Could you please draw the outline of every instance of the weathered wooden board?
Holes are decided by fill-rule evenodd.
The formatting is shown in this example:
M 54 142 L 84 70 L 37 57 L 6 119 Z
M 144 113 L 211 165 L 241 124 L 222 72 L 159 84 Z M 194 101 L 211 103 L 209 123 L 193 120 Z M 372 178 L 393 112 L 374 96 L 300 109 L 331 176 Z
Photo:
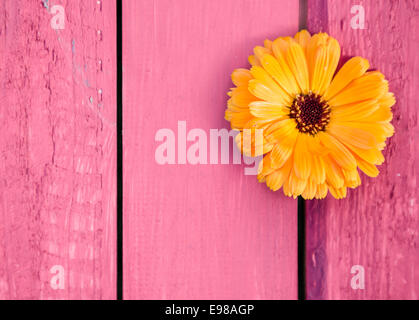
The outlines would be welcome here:
M 115 124 L 116 104 L 116 12 L 115 1 L 56 0 L 0 1 L 0 124 L 2 129 L 0 143 L 0 299 L 115 299 L 116 259 L 116 203 L 116 128 Z M 60 26 L 60 16 L 63 11 L 55 11 L 54 5 L 61 5 L 66 15 L 64 29 L 53 29 Z
M 355 190 L 351 190 L 346 200 L 335 200 L 330 197 L 323 201 L 310 201 L 307 205 L 307 296 L 312 299 L 419 299 L 419 251 L 418 246 L 419 218 L 417 198 L 418 164 L 418 125 L 417 90 L 419 83 L 419 59 L 417 54 L 419 47 L 419 5 L 417 1 L 371 1 L 350 1 L 317 1 L 309 1 L 308 24 L 311 32 L 326 31 L 338 39 L 342 47 L 343 55 L 349 56 L 360 55 L 370 60 L 371 66 L 383 72 L 390 81 L 390 90 L 396 94 L 397 103 L 393 108 L 396 133 L 390 140 L 385 151 L 386 163 L 380 167 L 381 174 L 375 179 L 362 176 L 362 186 Z M 358 273 L 350 274 L 353 265 L 362 265 L 365 271 L 365 289 L 352 290 L 351 279 Z M 360 4 L 364 7 L 365 13 L 365 29 L 352 29 L 350 20 L 360 12 L 352 6 Z
M 184 140 L 177 133 L 178 121 L 186 121 L 187 132 L 194 128 L 202 128 L 209 139 L 209 129 L 228 128 L 229 124 L 223 118 L 227 100 L 227 91 L 232 86 L 230 75 L 234 68 L 248 67 L 247 58 L 254 46 L 262 43 L 265 38 L 294 34 L 298 27 L 298 1 L 258 0 L 142 0 L 123 2 L 124 130 L 124 299 L 293 299 L 297 297 L 297 201 L 283 197 L 282 192 L 272 193 L 253 176 L 244 176 L 244 165 L 204 165 L 178 164 L 183 160 L 176 157 L 176 164 L 159 165 L 155 159 L 155 151 L 162 142 L 154 140 L 158 129 L 167 128 L 175 132 L 176 146 Z

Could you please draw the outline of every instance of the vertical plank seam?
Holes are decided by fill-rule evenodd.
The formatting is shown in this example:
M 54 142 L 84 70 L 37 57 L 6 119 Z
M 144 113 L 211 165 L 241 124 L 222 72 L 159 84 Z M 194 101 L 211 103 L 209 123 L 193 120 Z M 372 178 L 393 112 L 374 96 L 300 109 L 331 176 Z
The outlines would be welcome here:
M 306 300 L 306 222 L 305 205 L 305 201 L 300 195 L 298 198 L 298 260 L 298 300 Z
M 123 86 L 122 69 L 122 0 L 117 0 L 117 8 L 116 12 L 117 16 L 117 73 L 117 300 L 123 300 L 123 151 L 122 130 L 123 126 L 122 115 L 122 90 Z
M 297 224 L 298 232 L 297 230 L 298 252 L 298 300 L 306 300 L 306 223 L 305 204 L 305 200 L 300 196 L 298 199 L 298 220 Z M 306 29 L 307 27 L 307 0 L 299 0 L 299 30 Z
M 307 23 L 308 9 L 308 5 L 307 0 L 299 0 L 299 30 L 306 29 L 307 29 Z

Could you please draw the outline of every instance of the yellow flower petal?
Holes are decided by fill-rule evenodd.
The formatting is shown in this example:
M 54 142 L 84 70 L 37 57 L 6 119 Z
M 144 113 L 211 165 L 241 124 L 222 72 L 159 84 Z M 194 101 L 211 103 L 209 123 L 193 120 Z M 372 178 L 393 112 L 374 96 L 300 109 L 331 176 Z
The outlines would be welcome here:
M 356 79 L 360 78 L 366 72 L 370 66 L 368 60 L 360 57 L 354 57 L 347 61 L 338 72 L 332 81 L 329 87 L 326 91 L 324 97 L 326 100 L 330 100 L 332 98 L 341 91 L 351 82 Z
M 263 132 L 267 140 L 273 142 L 289 145 L 292 145 L 295 141 L 298 131 L 295 127 L 295 122 L 291 119 L 285 119 L 274 123 Z
M 314 65 L 312 71 L 310 75 L 310 87 L 312 91 L 320 95 L 323 95 L 329 85 L 336 70 L 340 57 L 340 47 L 338 42 L 332 37 L 328 37 L 325 44 L 320 45 L 315 52 L 313 61 Z
M 302 194 L 302 197 L 307 200 L 310 200 L 314 198 L 316 194 L 317 189 L 317 185 L 310 179 L 309 179 L 306 185 L 306 187 Z
M 384 161 L 384 157 L 380 150 L 375 148 L 369 149 L 368 150 L 359 148 L 352 145 L 348 143 L 349 144 L 345 144 L 347 148 L 351 150 L 352 152 L 362 159 L 372 164 L 379 165 L 381 165 Z
M 362 170 L 367 176 L 372 177 L 377 177 L 379 173 L 379 171 L 375 165 L 368 162 L 364 160 L 359 157 L 355 157 L 357 158 L 357 163 L 361 171 Z
M 326 184 L 327 183 L 317 184 L 317 189 L 316 193 L 315 198 L 319 199 L 323 199 L 327 196 L 328 188 Z
M 331 117 L 332 121 L 362 121 L 362 119 L 367 119 L 371 115 L 377 110 L 378 110 L 380 106 L 377 100 L 367 100 L 362 102 L 361 102 L 332 108 Z
M 259 164 L 258 173 L 258 178 L 259 182 L 264 182 L 267 180 L 264 178 L 276 170 L 275 168 L 272 168 L 271 163 L 271 159 L 270 152 L 263 157 L 263 162 L 262 160 Z
M 390 137 L 393 136 L 394 132 L 394 126 L 390 123 L 380 123 L 381 127 L 385 132 L 386 137 Z
M 289 178 L 290 188 L 292 194 L 294 198 L 295 198 L 302 194 L 308 182 L 308 180 L 299 178 L 295 171 L 295 166 L 294 166 L 293 170 L 291 170 Z M 295 164 L 295 160 L 294 163 Z
M 285 180 L 283 186 L 283 192 L 285 196 L 291 197 L 293 195 L 291 189 L 291 183 L 289 178 Z
M 280 93 L 279 87 L 275 87 L 270 85 L 268 85 L 262 81 L 255 79 L 254 79 L 249 82 L 249 91 L 255 96 L 261 99 L 269 102 L 278 104 L 283 105 L 286 100 L 285 96 Z
M 250 114 L 249 109 L 243 109 L 243 111 L 241 112 L 233 112 L 229 110 L 227 110 L 225 116 L 231 123 L 231 128 L 241 130 L 246 124 L 248 122 L 254 117 Z
M 345 181 L 345 186 L 347 187 L 354 188 L 358 187 L 361 183 L 361 182 L 358 171 L 357 169 L 352 170 L 348 170 L 342 169 Z
M 272 43 L 274 43 L 270 40 L 266 39 L 264 42 L 264 47 L 272 52 Z
M 246 108 L 248 108 L 250 103 L 254 101 L 258 101 L 259 99 L 250 93 L 247 87 L 236 87 L 238 88 L 234 88 L 230 91 L 232 92 L 231 97 L 231 102 L 235 105 L 239 107 Z
M 299 89 L 297 83 L 292 73 L 285 60 L 282 56 L 279 58 L 274 58 L 271 54 L 266 54 L 262 57 L 261 62 L 263 67 L 272 77 L 289 95 L 294 96 L 299 93 Z
M 376 140 L 374 136 L 370 133 L 355 126 L 351 126 L 350 123 L 345 123 L 345 125 L 331 123 L 328 128 L 328 132 L 341 142 L 346 145 L 346 144 L 350 144 L 356 147 L 364 149 L 368 149 L 373 148 L 376 144 Z
M 261 62 L 262 59 L 265 54 L 269 54 L 273 52 L 269 49 L 264 47 L 258 46 L 257 45 L 254 49 L 254 54 L 257 59 Z
M 311 37 L 310 33 L 306 30 L 302 30 L 296 34 L 294 38 L 300 45 L 303 49 L 304 53 L 306 50 L 306 48 L 309 41 Z
M 292 154 L 293 150 L 293 146 L 287 143 L 287 144 L 282 145 L 278 144 L 275 144 L 270 154 L 271 160 L 271 166 L 275 168 L 281 168 L 290 157 Z
M 327 42 L 328 36 L 326 33 L 317 33 L 312 36 L 309 40 L 306 47 L 306 54 L 309 73 L 309 77 L 310 87 L 311 87 L 313 75 L 315 64 L 316 56 L 320 47 L 325 46 Z
M 280 37 L 276 39 L 275 40 L 272 45 L 272 51 L 274 55 L 277 59 L 280 59 L 284 57 L 286 52 L 289 47 L 294 41 L 295 40 L 290 37 Z
M 292 43 L 286 52 L 286 60 L 289 67 L 296 80 L 298 85 L 300 89 L 300 93 L 304 93 L 304 94 L 308 93 L 309 89 L 309 81 L 308 68 L 306 59 L 305 54 L 301 46 L 297 43 Z
M 279 103 L 281 105 L 288 106 L 292 103 L 292 99 L 290 95 L 288 95 L 284 89 L 282 89 L 262 67 L 255 66 L 251 68 L 251 73 L 255 79 L 255 80 L 259 80 L 258 83 L 261 83 L 268 88 L 272 92 L 269 96 L 263 95 L 264 98 L 260 98 L 263 100 L 275 103 Z M 275 101 L 271 101 L 272 95 L 276 96 L 274 97 Z M 253 80 L 249 81 L 249 91 L 250 89 L 250 85 Z
M 266 184 L 271 190 L 276 191 L 281 188 L 285 180 L 285 178 L 281 172 L 281 171 L 277 170 L 279 171 L 275 171 L 267 176 L 266 177 Z
M 390 108 L 388 107 L 382 107 L 380 106 L 376 111 L 367 117 L 359 119 L 358 121 L 363 122 L 369 122 L 373 123 L 380 122 L 390 122 L 393 118 L 393 114 Z
M 307 151 L 306 134 L 299 134 L 297 138 L 294 154 L 294 170 L 296 175 L 299 179 L 306 180 L 310 176 L 311 170 L 311 163 L 310 159 L 311 159 L 310 155 Z
M 264 130 L 272 124 L 277 119 L 270 119 L 258 118 L 254 117 L 245 125 L 244 129 L 260 129 Z
M 334 198 L 339 199 L 345 198 L 347 193 L 347 189 L 346 187 L 336 188 L 334 186 L 330 186 L 329 184 L 329 191 L 332 195 Z
M 232 81 L 237 87 L 243 86 L 247 88 L 248 84 L 249 81 L 253 78 L 249 70 L 245 69 L 235 69 L 231 75 Z
M 379 103 L 381 107 L 386 107 L 391 108 L 396 102 L 396 100 L 393 93 L 389 92 L 388 92 L 378 100 Z
M 361 77 L 353 81 L 343 90 L 328 102 L 332 106 L 336 106 L 349 104 L 366 100 L 373 99 L 377 99 L 381 97 L 388 92 L 388 84 L 384 77 L 381 73 L 377 72 L 369 72 Z
M 318 134 L 314 136 L 308 135 L 307 138 L 308 151 L 314 155 L 321 156 L 325 156 L 329 154 L 329 149 L 324 146 L 321 142 Z
M 235 141 L 238 148 L 245 156 L 252 157 L 256 157 L 262 155 L 271 151 L 273 147 L 273 145 L 267 142 L 265 138 L 257 135 L 254 130 L 250 130 L 246 132 L 241 132 L 235 136 Z M 248 125 L 247 123 L 245 127 Z
M 255 55 L 250 55 L 248 58 L 248 62 L 253 66 L 261 66 L 261 63 L 260 62 Z
M 268 187 L 275 191 L 282 187 L 285 181 L 288 180 L 291 169 L 291 167 L 292 161 L 287 161 L 284 165 L 283 167 L 274 171 L 266 177 L 266 182 Z
M 327 168 L 326 173 L 326 180 L 327 184 L 332 186 L 336 188 L 340 188 L 344 186 L 344 177 L 341 169 L 331 157 L 324 157 L 323 159 Z
M 326 179 L 326 175 L 325 164 L 322 157 L 315 155 L 314 155 L 312 159 L 311 173 L 311 177 L 314 182 L 318 184 L 324 183 Z
M 370 122 L 342 122 L 338 125 L 347 128 L 352 128 L 352 131 L 357 131 L 360 136 L 361 134 L 364 139 L 365 137 L 365 143 L 367 136 L 374 137 L 374 139 L 370 141 L 370 148 L 375 146 L 379 143 L 383 142 L 389 137 L 393 135 L 394 129 L 392 125 L 388 123 Z M 361 147 L 359 144 L 355 146 Z M 363 148 L 368 149 L 367 146 Z M 357 141 L 359 142 L 359 138 Z M 351 144 L 355 145 L 354 143 Z
M 283 118 L 289 114 L 289 109 L 286 107 L 282 105 L 277 104 L 264 101 L 256 101 L 249 104 L 251 114 L 255 116 L 255 117 L 269 119 L 273 120 Z
M 319 135 L 321 141 L 330 151 L 330 153 L 334 160 L 343 168 L 348 170 L 352 170 L 356 168 L 356 161 L 353 155 L 345 146 L 332 136 L 326 133 L 321 132 Z

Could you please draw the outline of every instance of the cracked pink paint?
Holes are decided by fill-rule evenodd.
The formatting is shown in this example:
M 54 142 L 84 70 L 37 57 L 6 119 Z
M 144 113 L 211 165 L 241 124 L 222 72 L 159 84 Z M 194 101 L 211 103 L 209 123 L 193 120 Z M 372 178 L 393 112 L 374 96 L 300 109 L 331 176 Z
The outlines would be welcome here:
M 115 299 L 116 278 L 115 223 L 116 214 L 115 195 L 116 159 L 115 94 L 116 83 L 115 78 L 116 42 L 115 1 L 73 1 L 60 1 L 65 10 L 66 19 L 65 30 L 53 30 L 50 25 L 51 15 L 48 7 L 40 1 L 4 1 L 0 3 L 0 122 L 2 130 L 0 142 L 0 299 Z M 62 266 L 64 284 L 57 289 L 54 283 L 54 266 Z M 102 40 L 98 40 L 97 29 L 105 35 Z

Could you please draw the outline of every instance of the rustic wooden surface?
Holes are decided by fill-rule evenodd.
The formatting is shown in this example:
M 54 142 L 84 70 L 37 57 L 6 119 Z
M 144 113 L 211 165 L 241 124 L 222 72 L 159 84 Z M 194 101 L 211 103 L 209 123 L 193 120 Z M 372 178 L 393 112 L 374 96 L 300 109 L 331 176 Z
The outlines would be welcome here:
M 296 33 L 298 26 L 298 1 L 258 0 L 219 0 L 215 1 L 197 0 L 123 1 L 124 44 L 123 60 L 124 70 L 124 298 L 132 299 L 296 299 L 297 292 L 297 201 L 283 197 L 282 192 L 272 193 L 253 176 L 244 176 L 244 165 L 158 165 L 155 160 L 155 151 L 160 142 L 155 142 L 155 133 L 162 128 L 168 128 L 177 133 L 177 120 L 186 120 L 188 130 L 201 127 L 209 135 L 209 128 L 228 128 L 228 123 L 223 118 L 227 100 L 227 91 L 232 86 L 230 75 L 234 68 L 248 67 L 247 58 L 254 46 L 263 43 L 264 39 Z
M 418 148 L 417 137 L 419 136 L 417 98 L 417 90 L 419 82 L 419 59 L 417 53 L 418 49 L 419 5 L 417 1 L 371 1 L 350 1 L 322 1 L 314 0 L 309 2 L 308 21 L 309 29 L 313 32 L 324 31 L 328 32 L 339 40 L 344 56 L 360 55 L 370 60 L 371 66 L 383 72 L 389 80 L 390 90 L 396 94 L 397 103 L 393 108 L 396 134 L 391 138 L 385 151 L 386 163 L 379 167 L 381 174 L 374 179 L 362 175 L 362 187 L 348 192 L 348 198 L 344 200 L 336 200 L 330 197 L 321 201 L 308 201 L 307 206 L 307 296 L 311 299 L 419 299 L 419 255 L 418 242 L 419 218 L 417 202 L 418 159 Z M 350 283 L 353 276 L 350 272 L 353 265 L 362 265 L 365 270 L 365 290 L 352 290 Z M 352 18 L 351 7 L 362 3 L 365 10 L 365 30 L 352 29 L 350 22 Z
M 115 1 L 79 0 L 56 1 L 19 0 L 0 2 L 0 124 L 2 129 L 0 143 L 0 299 L 115 299 L 116 277 L 115 223 L 116 213 L 115 197 L 116 159 L 115 127 L 116 97 L 116 24 Z M 65 30 L 53 30 L 50 24 L 52 18 L 51 9 L 56 3 L 64 6 L 66 17 Z M 56 271 L 53 266 L 62 266 L 64 273 L 64 288 L 55 290 L 51 284 Z
M 231 70 L 247 66 L 247 55 L 266 38 L 294 34 L 298 27 L 298 1 L 260 0 L 124 0 L 124 294 L 126 299 L 295 299 L 297 295 L 297 202 L 270 191 L 253 176 L 244 176 L 244 165 L 157 165 L 154 156 L 156 148 L 155 133 L 162 128 L 172 129 L 177 134 L 177 120 L 186 120 L 188 130 L 202 127 L 209 137 L 209 128 L 229 128 L 223 117 Z M 116 286 L 116 124 L 116 36 L 115 1 L 79 0 L 18 0 L 0 2 L 0 156 L 0 299 L 114 299 Z M 344 56 L 362 55 L 386 75 L 398 102 L 393 108 L 396 132 L 385 152 L 386 160 L 377 179 L 362 176 L 363 186 L 349 193 L 347 200 L 308 201 L 307 206 L 307 295 L 309 299 L 419 299 L 417 180 L 417 151 L 415 139 L 419 134 L 415 94 L 418 83 L 418 3 L 413 0 L 390 1 L 308 0 L 308 24 L 311 32 L 327 31 L 340 41 Z M 365 7 L 366 30 L 353 30 L 350 25 L 352 6 L 359 4 Z M 365 290 L 353 290 L 350 285 L 352 265 L 362 265 L 365 269 Z M 66 17 L 65 30 L 53 30 L 51 8 L 57 4 L 64 6 Z M 51 284 L 56 266 L 63 266 L 64 289 L 54 289 Z

